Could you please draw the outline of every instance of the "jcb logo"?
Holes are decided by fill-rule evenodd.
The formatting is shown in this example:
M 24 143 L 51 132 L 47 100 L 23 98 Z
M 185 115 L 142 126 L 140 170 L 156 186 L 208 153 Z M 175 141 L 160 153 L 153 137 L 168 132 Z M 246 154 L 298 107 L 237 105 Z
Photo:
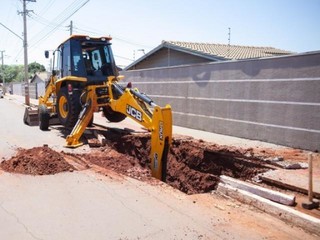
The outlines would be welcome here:
M 159 124 L 159 138 L 161 142 L 163 139 L 163 121 L 160 121 Z
M 134 118 L 141 122 L 142 120 L 142 113 L 140 111 L 129 105 L 127 105 L 126 108 L 127 115 L 128 114 Z

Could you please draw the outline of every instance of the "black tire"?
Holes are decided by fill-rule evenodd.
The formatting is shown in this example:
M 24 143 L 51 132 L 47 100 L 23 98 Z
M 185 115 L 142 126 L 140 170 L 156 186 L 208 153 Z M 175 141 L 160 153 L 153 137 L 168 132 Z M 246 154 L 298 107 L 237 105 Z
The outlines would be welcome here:
M 48 130 L 49 126 L 50 116 L 50 114 L 46 106 L 46 105 L 41 104 L 39 107 L 39 128 L 44 131 L 47 130 Z
M 123 121 L 126 117 L 126 115 L 122 113 L 118 112 L 112 110 L 111 107 L 107 106 L 105 107 L 103 107 L 103 111 L 104 115 L 108 121 L 113 122 L 119 122 Z
M 78 117 L 81 111 L 80 96 L 80 91 L 75 91 L 74 90 L 72 94 L 69 94 L 66 87 L 62 87 L 59 92 L 57 98 L 57 112 L 60 123 L 66 127 L 72 129 L 76 123 L 78 119 Z

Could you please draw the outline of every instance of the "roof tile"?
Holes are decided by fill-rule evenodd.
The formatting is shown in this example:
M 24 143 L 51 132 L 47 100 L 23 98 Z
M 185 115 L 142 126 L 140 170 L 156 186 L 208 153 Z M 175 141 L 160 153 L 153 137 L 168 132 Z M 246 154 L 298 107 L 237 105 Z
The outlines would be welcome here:
M 259 47 L 249 46 L 231 45 L 225 44 L 203 43 L 184 42 L 178 41 L 164 41 L 161 43 L 171 45 L 206 54 L 214 56 L 222 57 L 228 59 L 248 59 L 265 57 L 285 55 L 293 54 L 293 52 L 288 51 L 274 48 L 272 47 Z

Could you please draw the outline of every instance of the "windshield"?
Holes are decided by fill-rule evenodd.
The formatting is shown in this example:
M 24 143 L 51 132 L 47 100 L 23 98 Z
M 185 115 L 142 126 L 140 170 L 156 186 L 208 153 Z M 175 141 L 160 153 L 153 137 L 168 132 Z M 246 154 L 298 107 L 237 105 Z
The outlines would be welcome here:
M 103 44 L 99 43 L 83 42 L 81 48 L 82 57 L 73 55 L 74 61 L 79 61 L 81 57 L 83 60 L 85 69 L 87 76 L 112 76 L 116 75 L 115 65 L 114 62 L 110 44 L 103 43 Z M 77 69 L 76 65 L 74 69 Z

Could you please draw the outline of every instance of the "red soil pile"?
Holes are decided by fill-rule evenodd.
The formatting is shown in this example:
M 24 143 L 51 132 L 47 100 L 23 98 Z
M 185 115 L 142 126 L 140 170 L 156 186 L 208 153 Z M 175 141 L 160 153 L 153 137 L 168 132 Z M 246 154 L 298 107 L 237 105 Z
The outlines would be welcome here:
M 64 156 L 60 153 L 53 150 L 48 147 L 37 147 L 30 149 L 19 149 L 17 155 L 8 160 L 1 162 L 0 167 L 4 170 L 9 172 L 25 174 L 36 175 L 47 175 L 54 174 L 66 171 L 73 171 L 74 167 L 65 161 Z

